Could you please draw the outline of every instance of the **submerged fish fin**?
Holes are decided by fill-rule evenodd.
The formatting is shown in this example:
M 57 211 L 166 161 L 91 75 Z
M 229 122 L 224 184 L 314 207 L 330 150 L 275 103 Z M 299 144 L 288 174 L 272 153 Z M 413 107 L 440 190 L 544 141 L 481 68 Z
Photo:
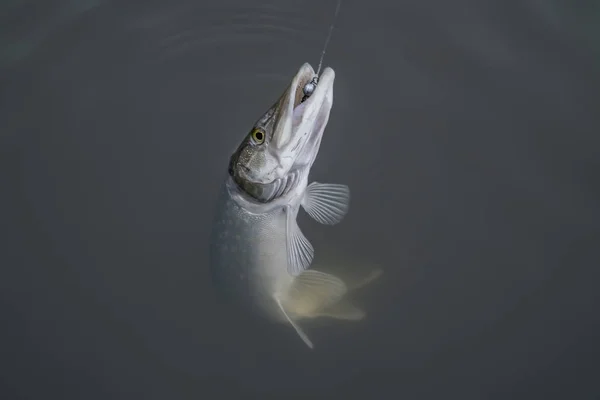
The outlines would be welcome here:
M 344 300 L 342 300 L 337 303 L 325 308 L 315 315 L 321 317 L 328 317 L 337 319 L 358 321 L 363 319 L 367 315 L 364 311 L 355 306 L 349 302 Z
M 295 330 L 298 334 L 300 337 L 309 348 L 313 349 L 313 344 L 312 342 L 299 326 L 292 320 L 286 311 L 281 301 L 277 295 L 275 295 L 274 298 L 280 309 L 287 320 Z
M 291 206 L 286 206 L 286 227 L 287 249 L 288 272 L 293 276 L 297 276 L 309 267 L 314 257 L 314 249 L 312 245 L 304 235 L 298 226 L 295 217 L 291 211 Z
M 289 310 L 299 317 L 314 317 L 324 309 L 340 301 L 347 291 L 346 285 L 338 278 L 332 275 L 322 272 L 314 270 L 306 270 L 296 277 L 292 283 L 285 299 L 285 304 Z
M 301 204 L 305 211 L 314 219 L 321 224 L 332 225 L 339 223 L 344 217 L 349 210 L 350 192 L 348 185 L 338 184 L 329 184 L 313 182 L 306 188 Z
M 366 277 L 351 284 L 346 284 L 348 285 L 348 289 L 351 290 L 359 289 L 367 285 L 377 279 L 383 274 L 383 270 L 378 268 L 374 270 L 368 275 Z

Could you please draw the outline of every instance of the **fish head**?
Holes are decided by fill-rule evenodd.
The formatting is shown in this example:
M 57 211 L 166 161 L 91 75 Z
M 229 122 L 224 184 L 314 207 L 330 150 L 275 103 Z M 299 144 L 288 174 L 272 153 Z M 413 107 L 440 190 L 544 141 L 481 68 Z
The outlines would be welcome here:
M 303 89 L 316 75 L 312 67 L 306 62 L 300 68 L 283 94 L 277 101 L 255 124 L 230 159 L 229 172 L 239 187 L 259 202 L 269 202 L 292 191 L 308 173 L 318 153 L 323 133 L 328 121 L 333 101 L 333 86 L 335 74 L 330 67 L 325 68 L 313 93 L 303 101 L 304 94 Z

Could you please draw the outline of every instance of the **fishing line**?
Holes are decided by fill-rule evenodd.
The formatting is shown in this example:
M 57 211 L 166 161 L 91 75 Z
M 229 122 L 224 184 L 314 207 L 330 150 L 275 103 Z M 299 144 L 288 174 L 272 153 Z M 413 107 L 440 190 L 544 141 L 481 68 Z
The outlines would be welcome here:
M 337 19 L 341 5 L 342 0 L 338 0 L 337 3 L 333 19 L 328 32 L 319 62 L 317 71 L 315 75 L 310 82 L 305 85 L 303 89 L 304 96 L 301 102 L 305 101 L 314 91 L 318 83 L 319 75 L 322 65 L 326 51 L 334 29 L 335 23 Z
M 324 45 L 316 74 L 318 76 L 320 72 L 325 54 L 334 29 L 334 26 L 338 16 L 341 5 L 342 0 L 338 0 L 337 2 L 336 9 L 334 15 L 333 20 L 329 28 L 329 31 Z

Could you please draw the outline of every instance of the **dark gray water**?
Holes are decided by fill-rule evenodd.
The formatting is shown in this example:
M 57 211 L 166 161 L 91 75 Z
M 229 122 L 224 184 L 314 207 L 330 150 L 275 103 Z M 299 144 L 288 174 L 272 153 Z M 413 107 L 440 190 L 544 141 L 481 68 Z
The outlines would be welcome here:
M 424 399 L 599 399 L 598 376 L 600 216 L 600 9 L 590 1 L 344 1 L 324 64 L 336 70 L 334 108 L 312 176 L 316 180 L 349 184 L 353 194 L 351 212 L 342 224 L 331 229 L 303 220 L 305 232 L 317 249 L 364 265 L 380 265 L 386 270 L 381 280 L 362 293 L 360 300 L 370 314 L 362 324 L 321 322 L 304 327 L 317 346 L 310 352 L 289 327 L 268 325 L 218 303 L 209 278 L 207 246 L 214 203 L 231 153 L 256 119 L 272 104 L 304 61 L 316 66 L 335 6 L 333 1 L 29 1 L 11 0 L 0 5 L 0 135 L 2 254 L 0 262 L 0 382 L 3 399 L 219 399 L 223 398 Z

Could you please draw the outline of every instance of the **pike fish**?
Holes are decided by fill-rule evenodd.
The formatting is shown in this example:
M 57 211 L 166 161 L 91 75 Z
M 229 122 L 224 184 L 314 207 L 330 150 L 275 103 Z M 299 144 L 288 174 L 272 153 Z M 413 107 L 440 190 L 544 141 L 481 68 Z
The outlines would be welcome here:
M 298 324 L 298 320 L 320 317 L 354 320 L 362 319 L 365 313 L 344 299 L 349 288 L 339 277 L 310 268 L 315 250 L 296 222 L 300 207 L 318 223 L 332 225 L 341 221 L 349 209 L 350 191 L 347 185 L 315 182 L 308 184 L 309 172 L 317 156 L 332 105 L 335 73 L 332 68 L 325 68 L 310 96 L 303 94 L 303 88 L 316 76 L 312 67 L 306 62 L 300 68 L 283 94 L 267 112 L 257 120 L 230 159 L 228 175 L 222 187 L 216 211 L 210 246 L 211 271 L 216 287 L 240 304 L 271 319 L 289 324 L 311 349 L 313 344 Z

